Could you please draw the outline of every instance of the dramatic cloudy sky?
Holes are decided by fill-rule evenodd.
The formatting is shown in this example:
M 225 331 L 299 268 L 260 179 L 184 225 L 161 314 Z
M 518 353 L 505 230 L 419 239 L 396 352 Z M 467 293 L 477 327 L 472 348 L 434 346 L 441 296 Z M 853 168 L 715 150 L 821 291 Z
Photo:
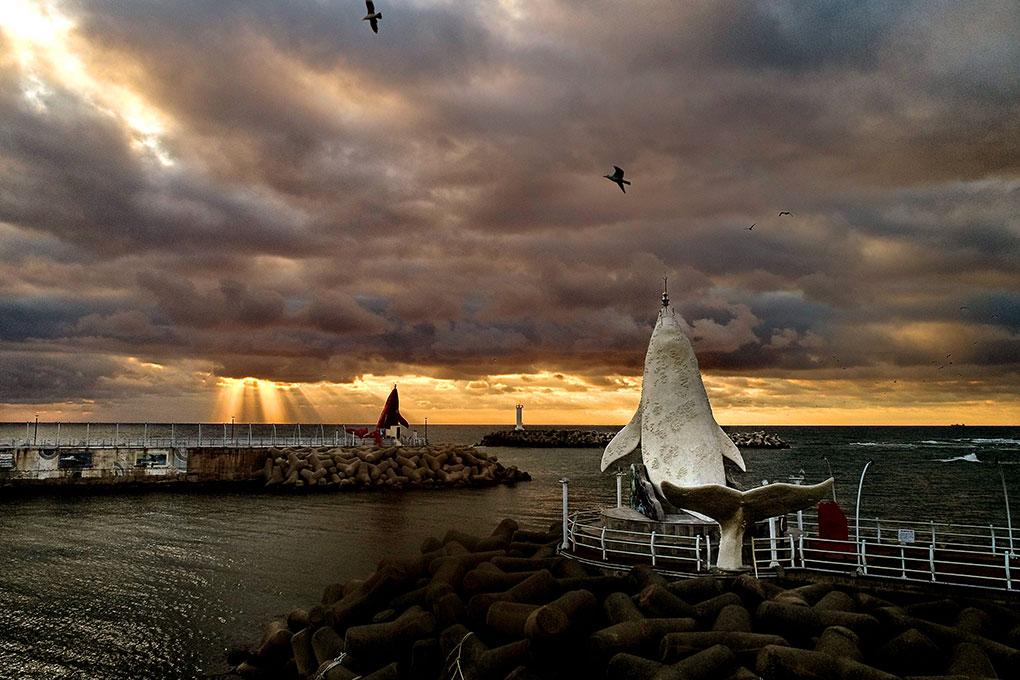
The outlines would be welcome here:
M 379 0 L 380 33 L 372 34 L 360 0 L 3 0 L 0 4 L 0 419 L 143 420 L 373 421 L 392 382 L 400 383 L 404 415 L 433 423 L 511 423 L 516 402 L 530 423 L 626 423 L 638 399 L 643 357 L 666 274 L 672 301 L 688 322 L 718 420 L 725 423 L 1020 423 L 1020 4 L 1013 2 L 805 2 L 557 0 Z M 633 182 L 625 194 L 602 177 L 617 164 Z

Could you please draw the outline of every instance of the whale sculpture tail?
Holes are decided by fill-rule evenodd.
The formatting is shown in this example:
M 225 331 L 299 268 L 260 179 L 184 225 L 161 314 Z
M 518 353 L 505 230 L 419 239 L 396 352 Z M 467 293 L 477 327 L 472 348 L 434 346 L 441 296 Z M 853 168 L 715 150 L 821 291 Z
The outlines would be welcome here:
M 743 536 L 747 527 L 760 520 L 806 508 L 818 502 L 830 492 L 835 479 L 831 477 L 822 483 L 808 486 L 779 483 L 754 488 L 748 491 L 740 491 L 716 484 L 680 487 L 665 480 L 660 486 L 664 497 L 675 506 L 706 515 L 720 524 L 720 541 L 717 566 L 723 569 L 738 569 L 743 566 L 742 557 Z

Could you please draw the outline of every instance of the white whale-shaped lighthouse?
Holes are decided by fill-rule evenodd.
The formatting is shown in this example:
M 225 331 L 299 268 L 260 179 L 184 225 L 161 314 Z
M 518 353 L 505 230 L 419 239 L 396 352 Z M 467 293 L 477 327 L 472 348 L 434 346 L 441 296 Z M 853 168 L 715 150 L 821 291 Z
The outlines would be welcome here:
M 715 421 L 693 349 L 677 315 L 668 306 L 668 297 L 664 293 L 663 302 L 646 353 L 640 402 L 629 424 L 614 437 L 605 449 L 600 466 L 603 472 L 615 461 L 641 446 L 642 456 L 649 478 L 658 493 L 662 493 L 661 482 L 668 481 L 678 486 L 726 485 L 723 457 L 729 458 L 742 470 L 747 470 L 739 450 Z
M 669 307 L 669 296 L 664 292 L 658 318 L 650 339 L 645 361 L 641 397 L 637 410 L 629 424 L 614 437 L 604 451 L 600 467 L 603 472 L 615 461 L 641 446 L 642 459 L 656 493 L 677 507 L 704 514 L 719 523 L 720 537 L 716 566 L 722 569 L 742 569 L 743 538 L 745 531 L 753 522 L 805 508 L 817 502 L 830 491 L 834 479 L 810 486 L 772 484 L 745 491 L 726 486 L 724 458 L 729 458 L 742 470 L 747 470 L 740 452 L 715 421 L 693 349 L 679 318 Z

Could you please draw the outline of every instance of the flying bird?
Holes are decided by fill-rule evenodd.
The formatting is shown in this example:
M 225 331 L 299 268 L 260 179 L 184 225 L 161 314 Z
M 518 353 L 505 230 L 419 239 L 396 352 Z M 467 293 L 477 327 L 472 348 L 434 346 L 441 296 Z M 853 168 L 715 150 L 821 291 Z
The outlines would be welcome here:
M 757 223 L 754 223 L 748 227 L 747 227 L 744 229 L 751 230 L 752 230 L 756 224 Z
M 372 30 L 378 35 L 378 22 L 382 17 L 382 12 L 376 12 L 375 9 L 373 0 L 366 0 L 366 5 L 368 13 L 362 20 L 369 20 Z
M 604 177 L 616 183 L 621 189 L 626 194 L 624 185 L 630 185 L 631 182 L 623 179 L 624 171 L 620 167 L 613 165 L 615 171 L 613 175 L 604 175 Z
M 964 310 L 969 310 L 969 307 L 965 306 L 960 306 L 959 309 Z
M 792 216 L 792 213 L 789 211 L 781 211 L 777 214 L 779 214 L 779 216 L 789 215 Z

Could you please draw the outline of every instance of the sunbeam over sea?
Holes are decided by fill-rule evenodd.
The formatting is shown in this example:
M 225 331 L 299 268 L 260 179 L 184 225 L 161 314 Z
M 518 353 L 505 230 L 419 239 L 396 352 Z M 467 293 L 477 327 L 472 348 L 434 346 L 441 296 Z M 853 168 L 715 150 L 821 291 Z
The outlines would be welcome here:
M 225 668 L 223 650 L 257 641 L 265 621 L 318 601 L 325 585 L 369 574 L 381 557 L 411 555 L 428 535 L 441 536 L 450 528 L 485 534 L 506 516 L 529 528 L 546 528 L 561 516 L 560 478 L 568 477 L 571 508 L 588 509 L 615 503 L 615 479 L 599 473 L 600 449 L 489 449 L 505 464 L 528 470 L 534 481 L 512 487 L 394 492 L 277 493 L 173 490 L 20 494 L 0 497 L 0 679 L 181 680 Z M 784 450 L 742 450 L 755 480 L 784 481 L 803 470 L 807 483 L 835 474 L 837 500 L 851 514 L 863 466 L 871 459 L 862 494 L 861 517 L 947 521 L 979 525 L 1006 525 L 1002 477 L 1015 505 L 1020 490 L 1020 427 L 768 427 L 792 446 Z M 500 426 L 433 426 L 428 431 L 432 442 L 472 444 Z M 0 425 L 0 442 L 26 437 L 25 423 Z M 145 437 L 143 425 L 120 425 L 121 437 Z

